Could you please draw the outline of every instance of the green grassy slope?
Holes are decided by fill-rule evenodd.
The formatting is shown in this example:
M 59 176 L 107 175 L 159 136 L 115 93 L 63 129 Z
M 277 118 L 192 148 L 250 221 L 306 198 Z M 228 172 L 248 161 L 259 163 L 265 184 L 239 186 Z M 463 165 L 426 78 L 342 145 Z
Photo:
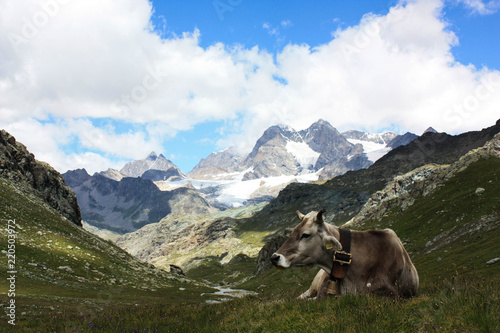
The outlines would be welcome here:
M 403 212 L 393 211 L 381 220 L 366 222 L 362 228 L 374 228 L 389 227 L 395 230 L 405 244 L 418 270 L 424 274 L 423 284 L 445 276 L 449 276 L 457 273 L 486 278 L 500 277 L 500 264 L 486 265 L 486 261 L 500 256 L 500 159 L 492 157 L 474 163 L 451 179 L 442 184 L 439 190 L 428 196 L 417 196 L 415 203 Z M 483 194 L 476 194 L 477 188 L 485 188 Z
M 19 306 L 17 324 L 21 326 L 27 321 L 46 321 L 43 316 L 37 317 L 41 309 L 60 307 L 69 314 L 79 313 L 93 314 L 101 308 L 93 305 L 98 303 L 111 304 L 117 302 L 125 304 L 146 302 L 199 303 L 211 298 L 200 294 L 213 291 L 213 289 L 170 274 L 138 261 L 128 254 L 109 242 L 104 241 L 69 222 L 35 196 L 21 192 L 5 180 L 0 179 L 0 249 L 2 253 L 0 260 L 0 307 L 5 306 L 12 298 L 16 299 Z M 7 257 L 8 243 L 7 225 L 9 220 L 16 220 L 15 263 L 9 262 Z M 9 269 L 7 264 L 14 264 L 16 272 L 15 297 L 8 296 L 9 286 L 7 279 Z M 0 320 L 3 326 L 8 318 L 1 314 Z M 49 320 L 49 324 L 55 324 Z

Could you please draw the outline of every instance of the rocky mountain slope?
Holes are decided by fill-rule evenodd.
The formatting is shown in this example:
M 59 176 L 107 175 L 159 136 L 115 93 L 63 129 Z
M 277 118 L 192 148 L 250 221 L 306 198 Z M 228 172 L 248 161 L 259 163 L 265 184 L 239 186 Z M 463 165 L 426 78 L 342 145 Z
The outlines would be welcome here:
M 394 149 L 400 146 L 406 145 L 417 138 L 419 137 L 413 133 L 407 132 L 404 134 L 396 137 L 389 142 L 388 142 L 386 146 L 391 149 Z
M 170 191 L 162 191 L 150 180 L 139 177 L 135 178 L 125 177 L 118 181 L 111 179 L 100 174 L 88 175 L 85 170 L 68 171 L 63 176 L 76 193 L 84 221 L 94 226 L 122 233 L 134 231 L 147 224 L 157 222 L 169 214 L 199 213 L 204 214 L 216 211 L 211 205 L 194 190 L 186 188 L 180 188 Z
M 403 211 L 412 206 L 417 196 L 428 196 L 432 194 L 448 180 L 466 169 L 472 164 L 482 159 L 487 159 L 491 157 L 500 159 L 500 132 L 483 146 L 472 150 L 467 153 L 458 160 L 450 165 L 444 165 L 434 164 L 426 165 L 411 171 L 403 175 L 397 176 L 385 186 L 385 188 L 373 194 L 362 208 L 358 214 L 345 224 L 347 226 L 362 225 L 364 221 L 371 220 L 380 220 L 387 212 L 396 207 L 401 211 Z M 485 191 L 478 183 L 478 187 L 475 191 L 477 195 L 481 195 Z
M 345 223 L 355 216 L 370 198 L 372 194 L 384 188 L 395 176 L 404 174 L 427 164 L 451 164 L 471 150 L 482 146 L 500 131 L 500 120 L 495 125 L 480 131 L 469 132 L 454 136 L 443 133 L 426 133 L 408 144 L 394 149 L 381 158 L 368 168 L 350 172 L 332 179 L 321 185 L 296 183 L 288 185 L 274 200 L 254 217 L 253 230 L 275 230 L 293 225 L 296 210 L 306 211 L 317 210 L 321 208 L 327 209 L 332 222 L 338 225 Z
M 13 136 L 4 130 L 0 131 L 0 178 L 4 179 L 15 185 L 19 190 L 27 192 L 35 192 L 37 196 L 43 199 L 46 204 L 55 209 L 63 216 L 76 225 L 81 227 L 81 215 L 76 196 L 70 188 L 65 183 L 61 174 L 46 163 L 36 160 L 34 155 L 28 151 L 26 147 L 21 143 L 17 142 Z
M 252 236 L 239 234 L 236 229 L 241 220 L 249 217 L 262 208 L 266 204 L 260 204 L 253 206 L 233 209 L 208 215 L 174 215 L 168 216 L 157 223 L 150 224 L 134 232 L 123 235 L 116 240 L 116 244 L 139 259 L 163 268 L 168 269 L 171 265 L 180 266 L 184 271 L 188 271 L 199 266 L 215 260 L 218 265 L 226 265 L 238 255 L 244 255 L 250 257 L 255 257 L 263 245 L 262 239 L 256 236 L 255 240 Z
M 211 153 L 207 158 L 203 159 L 188 173 L 188 177 L 193 179 L 210 180 L 216 178 L 222 180 L 231 178 L 235 172 L 240 172 L 243 170 L 241 164 L 244 158 L 240 155 L 236 149 L 232 148 L 229 148 L 222 151 Z
M 16 184 L 9 180 L 0 179 L 0 218 L 3 225 L 7 225 L 7 220 L 15 220 L 16 228 L 16 266 L 18 270 L 19 292 L 41 288 L 37 292 L 55 293 L 64 290 L 85 290 L 90 291 L 96 288 L 109 288 L 115 286 L 138 288 L 152 288 L 169 285 L 169 275 L 162 271 L 153 269 L 149 266 L 141 263 L 119 248 L 66 221 L 59 212 L 46 204 L 38 195 L 36 190 L 29 192 L 19 191 Z M 0 231 L 0 245 L 2 249 L 7 249 L 7 232 L 3 227 Z M 3 271 L 7 271 L 7 260 L 2 260 L 0 266 Z M 142 273 L 146 276 L 149 282 L 141 278 Z

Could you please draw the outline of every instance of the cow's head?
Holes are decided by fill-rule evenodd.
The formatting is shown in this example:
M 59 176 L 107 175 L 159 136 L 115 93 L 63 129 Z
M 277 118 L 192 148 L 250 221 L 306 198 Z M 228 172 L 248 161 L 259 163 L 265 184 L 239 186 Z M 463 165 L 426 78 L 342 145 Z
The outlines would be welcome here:
M 322 210 L 318 212 L 314 211 L 304 215 L 297 210 L 297 215 L 302 222 L 294 228 L 290 236 L 276 252 L 272 255 L 271 260 L 274 266 L 281 268 L 311 266 L 318 266 L 322 267 L 328 260 L 332 260 L 326 249 L 326 244 L 330 248 L 337 250 L 342 248 L 340 242 L 326 231 L 327 228 L 324 222 L 323 214 L 326 211 Z

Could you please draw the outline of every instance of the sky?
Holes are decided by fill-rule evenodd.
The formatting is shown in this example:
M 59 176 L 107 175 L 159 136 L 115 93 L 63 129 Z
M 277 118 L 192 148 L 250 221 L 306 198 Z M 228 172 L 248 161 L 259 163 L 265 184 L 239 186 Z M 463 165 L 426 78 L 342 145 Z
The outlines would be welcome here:
M 373 132 L 394 131 L 401 134 L 409 131 L 420 135 L 429 125 L 440 131 L 456 134 L 493 125 L 500 117 L 500 1 L 460 0 L 371 1 L 222 0 L 0 0 L 0 127 L 13 135 L 41 160 L 49 163 L 60 172 L 84 167 L 90 174 L 112 168 L 121 169 L 127 161 L 144 158 L 152 151 L 164 154 L 186 173 L 211 153 L 233 146 L 243 154 L 248 153 L 266 128 L 276 124 L 286 124 L 298 130 L 306 128 L 319 119 L 327 120 L 340 131 L 355 129 Z

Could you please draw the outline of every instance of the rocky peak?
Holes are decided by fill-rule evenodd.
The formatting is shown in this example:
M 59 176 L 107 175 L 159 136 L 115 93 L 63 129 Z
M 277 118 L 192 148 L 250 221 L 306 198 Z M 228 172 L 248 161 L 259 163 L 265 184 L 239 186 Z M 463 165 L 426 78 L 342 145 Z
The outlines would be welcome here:
M 255 157 L 263 146 L 284 147 L 288 141 L 299 142 L 303 141 L 300 135 L 295 130 L 288 126 L 284 125 L 275 125 L 268 128 L 258 140 L 252 151 L 247 158 L 247 160 Z
M 339 146 L 348 147 L 353 146 L 340 134 L 336 128 L 335 128 L 329 123 L 323 120 L 319 120 L 311 125 L 308 129 L 301 131 L 300 134 L 306 143 L 315 151 L 322 153 L 327 150 L 329 150 L 334 146 L 338 147 Z
M 75 169 L 77 170 L 72 170 L 68 171 L 62 175 L 65 181 L 66 185 L 67 185 L 72 188 L 78 186 L 83 183 L 90 179 L 91 177 L 87 172 L 85 169 Z
M 428 133 L 438 133 L 438 131 L 437 131 L 432 127 L 428 127 L 423 133 L 423 134 Z
M 301 171 L 300 164 L 293 155 L 287 148 L 287 144 L 291 142 L 302 143 L 303 141 L 299 133 L 290 127 L 282 125 L 276 125 L 268 128 L 258 140 L 252 151 L 247 157 L 243 163 L 244 168 L 251 168 L 254 170 L 244 175 L 243 180 L 257 179 L 259 178 L 286 175 L 294 175 Z
M 323 120 L 319 120 L 311 125 L 308 129 L 301 131 L 300 134 L 308 145 L 315 151 L 321 153 L 315 165 L 315 170 L 318 170 L 332 163 L 344 164 L 348 162 L 348 157 L 360 154 L 363 152 L 361 145 L 356 145 L 352 144 L 335 128 L 330 124 Z M 334 173 L 328 175 L 329 177 L 338 174 L 346 172 L 348 169 L 341 168 L 343 170 L 331 171 Z
M 18 188 L 23 191 L 30 192 L 41 198 L 48 204 L 71 222 L 79 226 L 82 226 L 80 210 L 78 206 L 76 195 L 66 184 L 61 174 L 46 163 L 42 162 L 36 160 L 34 155 L 28 151 L 26 147 L 20 143 L 10 134 L 3 129 L 0 133 L 0 177 L 15 183 Z M 78 172 L 80 176 L 85 175 L 81 172 Z
M 103 171 L 99 173 L 100 175 L 105 177 L 116 181 L 119 181 L 125 176 L 117 170 L 115 169 L 109 168 L 105 171 Z
M 215 175 L 228 174 L 235 172 L 241 171 L 241 167 L 240 165 L 244 158 L 237 152 L 235 148 L 231 147 L 222 151 L 210 154 L 206 159 L 201 159 L 194 169 L 189 173 L 189 177 L 196 179 L 209 179 Z
M 393 149 L 397 148 L 397 147 L 406 145 L 417 138 L 419 137 L 411 132 L 407 132 L 403 135 L 401 135 L 397 136 L 389 142 L 388 142 L 386 146 Z
M 139 177 L 143 175 L 146 171 L 150 170 L 155 170 L 166 171 L 175 166 L 174 163 L 164 157 L 162 154 L 158 155 L 153 151 L 146 158 L 141 160 L 137 160 L 130 162 L 126 163 L 124 167 L 120 171 L 124 176 L 129 177 Z

